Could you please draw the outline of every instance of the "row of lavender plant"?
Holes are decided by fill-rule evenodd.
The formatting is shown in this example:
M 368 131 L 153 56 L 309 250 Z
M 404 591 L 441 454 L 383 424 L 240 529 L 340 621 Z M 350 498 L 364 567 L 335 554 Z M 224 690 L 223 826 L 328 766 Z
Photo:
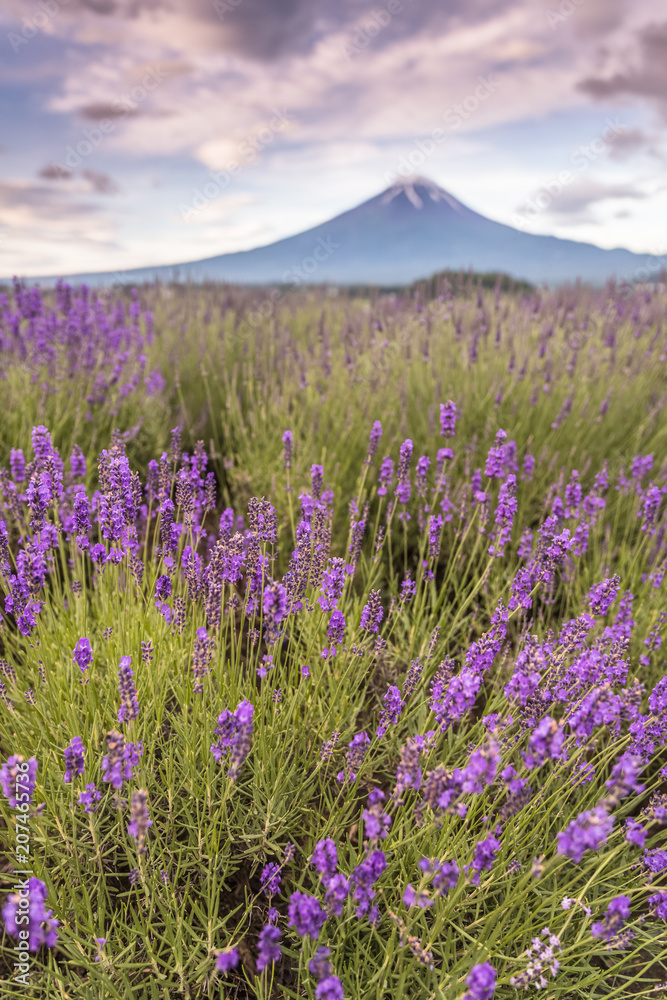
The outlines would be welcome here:
M 314 463 L 308 485 L 292 481 L 293 434 L 283 433 L 283 484 L 294 505 L 294 531 L 264 496 L 216 515 L 216 485 L 202 444 L 185 454 L 176 428 L 169 451 L 150 463 L 145 483 L 131 468 L 120 433 L 99 456 L 96 491 L 85 490 L 86 458 L 78 448 L 64 461 L 45 426 L 33 428 L 31 454 L 14 448 L 5 478 L 2 565 L 5 595 L 2 738 L 14 750 L 1 769 L 8 827 L 27 796 L 36 874 L 30 883 L 30 949 L 38 955 L 47 991 L 78 983 L 102 996 L 124 996 L 148 975 L 162 988 L 222 990 L 241 975 L 256 995 L 364 996 L 501 997 L 533 984 L 556 996 L 649 995 L 659 985 L 649 972 L 662 957 L 667 894 L 659 888 L 667 857 L 664 847 L 667 682 L 662 673 L 665 477 L 653 454 L 638 454 L 612 479 L 605 465 L 555 481 L 540 512 L 520 505 L 535 472 L 534 457 L 499 429 L 479 470 L 462 469 L 457 405 L 440 404 L 438 447 L 417 458 L 411 438 L 382 459 L 383 427 L 375 421 L 349 508 L 347 543 L 336 548 L 331 535 L 337 488 Z M 11 894 L 3 909 L 6 933 L 19 939 L 21 898 Z M 278 574 L 278 552 L 290 536 L 286 572 Z M 568 595 L 584 588 L 579 607 Z
M 660 920 L 661 725 L 662 625 L 664 434 L 661 422 L 661 297 L 610 291 L 517 301 L 500 297 L 419 305 L 384 300 L 367 312 L 353 304 L 319 309 L 286 306 L 272 326 L 257 326 L 246 298 L 226 293 L 219 326 L 212 322 L 210 292 L 189 295 L 159 328 L 155 358 L 170 344 L 170 326 L 191 335 L 190 349 L 176 356 L 175 394 L 186 435 L 202 430 L 218 442 L 209 462 L 202 443 L 185 457 L 176 431 L 169 454 L 149 464 L 144 484 L 126 461 L 127 432 L 117 434 L 96 468 L 76 447 L 66 467 L 45 428 L 34 428 L 31 450 L 20 425 L 2 479 L 7 549 L 4 557 L 6 756 L 19 757 L 3 773 L 10 804 L 20 774 L 34 797 L 36 749 L 52 747 L 38 772 L 46 807 L 30 807 L 40 871 L 30 945 L 59 944 L 43 966 L 47 991 L 75 975 L 102 996 L 121 996 L 150 971 L 158 983 L 214 988 L 212 954 L 219 972 L 242 968 L 258 995 L 268 995 L 272 978 L 285 995 L 350 995 L 406 993 L 418 996 L 503 995 L 560 967 L 554 914 L 592 911 L 579 928 L 570 968 L 549 984 L 555 995 L 599 996 L 656 990 L 654 914 Z M 21 334 L 48 326 L 45 309 L 16 289 Z M 596 920 L 591 904 L 611 882 L 625 891 L 629 871 L 638 870 L 634 896 L 616 892 L 608 918 Z M 131 419 L 109 399 L 89 422 L 101 429 Z M 439 410 L 443 447 L 433 447 L 442 383 L 454 384 L 458 403 Z M 289 844 L 319 872 L 319 911 L 310 881 Z M 580 867 L 568 895 L 559 894 L 567 856 Z M 235 505 L 214 516 L 216 480 Z M 21 353 L 9 352 L 8 382 L 23 376 Z M 585 614 L 609 615 L 613 595 L 621 611 L 605 629 Z M 18 931 L 19 897 L 4 915 L 8 930 Z M 275 505 L 247 496 L 252 484 L 272 492 Z M 651 892 L 625 938 L 615 933 Z M 67 347 L 67 323 L 52 338 L 56 355 Z M 58 936 L 45 906 L 47 884 L 59 921 Z M 302 495 L 309 453 L 321 461 Z M 349 415 L 344 434 L 331 433 L 345 402 Z M 361 417 L 371 405 L 378 417 L 369 437 Z M 119 942 L 105 937 L 125 906 Z M 148 911 L 136 924 L 139 886 Z M 614 845 L 601 859 L 580 850 Z M 330 954 L 313 951 L 326 931 Z M 79 842 L 91 849 L 83 875 Z M 61 422 L 53 437 L 72 443 Z M 551 930 L 531 943 L 539 922 Z M 218 767 L 230 755 L 225 786 Z M 633 819 L 620 837 L 624 809 Z M 504 391 L 494 383 L 507 365 Z

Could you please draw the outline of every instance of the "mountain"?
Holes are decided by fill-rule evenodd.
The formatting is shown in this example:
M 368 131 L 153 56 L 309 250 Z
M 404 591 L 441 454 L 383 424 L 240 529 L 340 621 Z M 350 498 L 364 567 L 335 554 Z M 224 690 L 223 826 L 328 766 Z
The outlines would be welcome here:
M 403 178 L 379 195 L 325 223 L 291 237 L 248 251 L 232 253 L 183 264 L 150 267 L 113 273 L 67 275 L 67 281 L 102 285 L 160 280 L 221 281 L 245 284 L 302 284 L 315 283 L 386 285 L 407 283 L 445 269 L 504 272 L 514 277 L 552 285 L 577 279 L 599 285 L 610 277 L 647 280 L 646 264 L 655 262 L 652 273 L 659 269 L 657 259 L 638 255 L 623 249 L 603 250 L 593 245 L 547 236 L 529 234 L 490 220 L 466 207 L 448 192 L 424 177 Z M 52 283 L 54 279 L 41 279 L 39 283 Z

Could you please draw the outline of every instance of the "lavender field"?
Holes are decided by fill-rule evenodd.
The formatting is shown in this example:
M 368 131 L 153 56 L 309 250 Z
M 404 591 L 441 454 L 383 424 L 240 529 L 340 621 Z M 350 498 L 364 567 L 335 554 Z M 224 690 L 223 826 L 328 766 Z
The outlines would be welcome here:
M 0 655 L 2 954 L 3 996 L 91 1000 L 229 998 L 508 1000 L 528 992 L 552 1000 L 667 996 L 667 679 L 665 665 L 667 538 L 667 293 L 662 286 L 609 285 L 528 292 L 482 289 L 472 277 L 453 290 L 444 278 L 435 294 L 354 298 L 317 289 L 281 293 L 220 286 L 154 285 L 100 292 L 60 285 L 52 293 L 18 285 L 0 295 Z

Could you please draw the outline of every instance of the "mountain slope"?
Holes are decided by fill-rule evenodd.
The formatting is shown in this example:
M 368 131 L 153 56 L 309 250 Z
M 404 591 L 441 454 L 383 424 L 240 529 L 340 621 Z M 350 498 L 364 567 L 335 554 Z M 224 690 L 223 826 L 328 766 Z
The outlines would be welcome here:
M 499 271 L 538 283 L 554 284 L 579 279 L 599 285 L 614 274 L 617 278 L 634 278 L 651 259 L 622 249 L 604 250 L 589 244 L 526 233 L 492 221 L 466 207 L 450 194 L 426 178 L 413 177 L 402 180 L 379 195 L 321 225 L 263 247 L 179 265 L 151 267 L 122 272 L 122 276 L 108 273 L 69 276 L 68 280 L 96 285 L 154 280 L 218 280 L 248 284 L 283 283 L 394 284 L 407 283 L 438 271 L 471 267 L 476 271 Z

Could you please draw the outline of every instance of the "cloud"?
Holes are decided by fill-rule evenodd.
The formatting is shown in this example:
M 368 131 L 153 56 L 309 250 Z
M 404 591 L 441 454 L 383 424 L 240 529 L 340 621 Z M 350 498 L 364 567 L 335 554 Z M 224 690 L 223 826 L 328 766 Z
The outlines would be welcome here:
M 38 172 L 38 177 L 47 180 L 68 180 L 72 178 L 72 172 L 62 167 L 55 163 L 51 163 L 41 168 Z
M 666 157 L 660 149 L 660 136 L 649 134 L 639 127 L 627 129 L 618 135 L 610 147 L 609 154 L 610 159 L 622 162 L 637 154 L 646 154 L 663 161 Z
M 119 187 L 107 174 L 91 169 L 84 169 L 82 172 L 83 177 L 89 182 L 94 193 L 103 194 L 115 194 L 119 192 Z
M 124 118 L 130 115 L 137 115 L 140 111 L 136 108 L 130 108 L 126 106 L 121 106 L 117 103 L 106 103 L 100 102 L 86 105 L 79 108 L 78 112 L 85 120 L 93 122 L 98 122 L 105 119 Z
M 632 54 L 617 56 L 621 60 L 629 63 L 607 77 L 597 76 L 590 76 L 579 82 L 579 90 L 599 100 L 622 97 L 638 97 L 656 101 L 665 119 L 667 120 L 667 22 L 649 24 L 641 29 L 636 36 L 636 50 Z
M 595 206 L 603 202 L 629 199 L 640 200 L 649 196 L 631 183 L 604 184 L 591 178 L 587 177 L 578 180 L 570 187 L 564 189 L 558 197 L 554 198 L 547 210 L 550 214 L 573 217 L 570 221 L 582 222 L 591 220 L 593 216 L 590 210 Z
M 56 273 L 60 270 L 63 258 L 63 247 L 78 246 L 83 254 L 100 262 L 109 259 L 109 254 L 118 248 L 115 223 L 78 193 L 61 187 L 13 179 L 0 181 L 0 227 L 6 231 L 5 239 L 0 243 L 0 276 L 31 273 Z

